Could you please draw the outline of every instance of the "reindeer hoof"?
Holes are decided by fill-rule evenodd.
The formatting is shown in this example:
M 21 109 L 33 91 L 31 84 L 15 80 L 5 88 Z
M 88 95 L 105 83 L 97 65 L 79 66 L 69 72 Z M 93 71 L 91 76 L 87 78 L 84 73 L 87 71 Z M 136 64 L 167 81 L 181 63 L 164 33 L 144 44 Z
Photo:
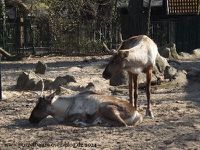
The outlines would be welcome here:
M 154 119 L 154 116 L 152 111 L 148 109 L 146 111 L 146 116 L 150 117 L 150 118 Z
M 138 112 L 136 110 L 136 115 L 134 120 L 133 125 L 137 125 L 141 123 L 142 123 L 143 119 L 142 115 Z

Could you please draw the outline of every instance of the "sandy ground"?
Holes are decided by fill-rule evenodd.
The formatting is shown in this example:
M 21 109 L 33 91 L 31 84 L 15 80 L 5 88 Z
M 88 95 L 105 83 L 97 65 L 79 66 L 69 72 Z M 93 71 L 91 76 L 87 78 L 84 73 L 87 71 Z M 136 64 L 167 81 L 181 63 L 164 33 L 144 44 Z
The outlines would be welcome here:
M 145 118 L 141 125 L 130 127 L 102 127 L 98 126 L 88 127 L 76 127 L 59 124 L 50 117 L 44 120 L 37 126 L 29 124 L 28 119 L 32 109 L 35 105 L 37 96 L 36 92 L 30 91 L 16 91 L 13 86 L 16 84 L 16 80 L 19 74 L 23 71 L 29 71 L 34 70 L 35 63 L 39 60 L 46 62 L 48 66 L 47 77 L 52 78 L 69 73 L 74 75 L 80 85 L 84 85 L 90 82 L 96 83 L 98 89 L 108 93 L 108 81 L 104 80 L 101 76 L 106 61 L 105 57 L 85 57 L 81 58 L 77 57 L 56 57 L 31 58 L 20 62 L 2 62 L 2 74 L 3 92 L 7 97 L 7 99 L 0 102 L 0 150 L 17 149 L 90 149 L 101 149 L 108 150 L 127 149 L 136 150 L 155 149 L 162 150 L 169 149 L 173 150 L 184 149 L 196 150 L 200 149 L 200 83 L 194 80 L 189 80 L 187 85 L 183 87 L 170 88 L 164 89 L 157 86 L 153 86 L 152 91 L 153 111 L 156 119 Z M 145 112 L 146 102 L 145 91 L 140 88 L 139 97 L 139 110 L 143 115 Z M 198 68 L 200 65 L 200 60 L 188 61 L 180 62 L 180 66 L 186 70 L 192 67 Z M 128 98 L 127 95 L 128 90 L 124 88 L 123 92 L 115 93 L 115 96 Z M 78 65 L 79 69 L 76 68 Z

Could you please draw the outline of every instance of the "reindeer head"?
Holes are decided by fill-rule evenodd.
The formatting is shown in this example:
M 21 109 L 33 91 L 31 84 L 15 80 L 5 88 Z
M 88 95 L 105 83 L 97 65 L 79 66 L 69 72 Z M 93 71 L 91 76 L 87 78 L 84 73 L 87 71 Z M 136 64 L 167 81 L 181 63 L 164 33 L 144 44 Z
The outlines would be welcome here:
M 44 96 L 43 92 L 44 90 L 44 82 L 42 78 L 36 74 L 35 74 L 37 77 L 41 79 L 42 83 L 42 88 L 41 93 L 38 98 L 37 104 L 36 105 L 32 111 L 30 116 L 29 119 L 30 123 L 33 124 L 38 124 L 41 120 L 45 118 L 49 115 L 48 108 L 49 106 L 50 108 L 51 102 L 53 98 L 57 92 L 57 91 L 54 92 L 48 96 Z
M 36 105 L 32 111 L 30 116 L 29 119 L 30 123 L 33 124 L 38 124 L 41 120 L 45 118 L 49 115 L 48 113 L 48 109 L 47 109 L 48 107 L 51 103 L 44 97 L 40 97 L 38 100 L 37 104 Z
M 126 66 L 127 59 L 126 58 L 128 57 L 129 53 L 129 51 L 118 51 L 117 53 L 113 55 L 113 56 L 107 65 L 103 73 L 103 78 L 108 79 L 109 79 L 114 75 L 122 71 Z
M 114 49 L 110 50 L 104 42 L 103 44 L 104 48 L 111 54 L 113 55 L 113 56 L 107 65 L 102 75 L 104 79 L 109 79 L 114 75 L 122 71 L 126 66 L 127 59 L 126 58 L 128 57 L 129 53 L 130 52 L 125 50 L 121 50 L 119 49 L 123 48 L 123 42 L 124 42 L 122 38 L 122 34 L 120 32 L 120 36 L 119 34 L 121 44 L 120 45 L 117 49 L 117 50 Z

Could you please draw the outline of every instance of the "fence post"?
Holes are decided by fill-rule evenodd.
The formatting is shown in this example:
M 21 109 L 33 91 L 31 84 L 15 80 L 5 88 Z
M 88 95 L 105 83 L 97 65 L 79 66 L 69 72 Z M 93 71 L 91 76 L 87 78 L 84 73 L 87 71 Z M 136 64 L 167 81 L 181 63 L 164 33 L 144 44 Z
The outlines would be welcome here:
M 0 100 L 2 100 L 2 88 L 1 75 L 1 54 L 0 56 Z

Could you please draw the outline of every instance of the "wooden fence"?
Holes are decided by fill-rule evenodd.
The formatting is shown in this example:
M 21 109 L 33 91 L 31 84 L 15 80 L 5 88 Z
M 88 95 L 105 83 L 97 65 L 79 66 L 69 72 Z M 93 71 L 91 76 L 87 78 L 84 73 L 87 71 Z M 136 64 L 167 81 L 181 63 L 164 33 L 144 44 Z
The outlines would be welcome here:
M 162 46 L 170 42 L 174 42 L 176 45 L 177 51 L 182 52 L 182 51 L 187 52 L 191 52 L 191 50 L 193 50 L 197 48 L 200 48 L 200 16 L 182 16 L 180 17 L 175 17 L 152 22 L 152 32 L 151 30 L 152 37 L 159 46 Z

